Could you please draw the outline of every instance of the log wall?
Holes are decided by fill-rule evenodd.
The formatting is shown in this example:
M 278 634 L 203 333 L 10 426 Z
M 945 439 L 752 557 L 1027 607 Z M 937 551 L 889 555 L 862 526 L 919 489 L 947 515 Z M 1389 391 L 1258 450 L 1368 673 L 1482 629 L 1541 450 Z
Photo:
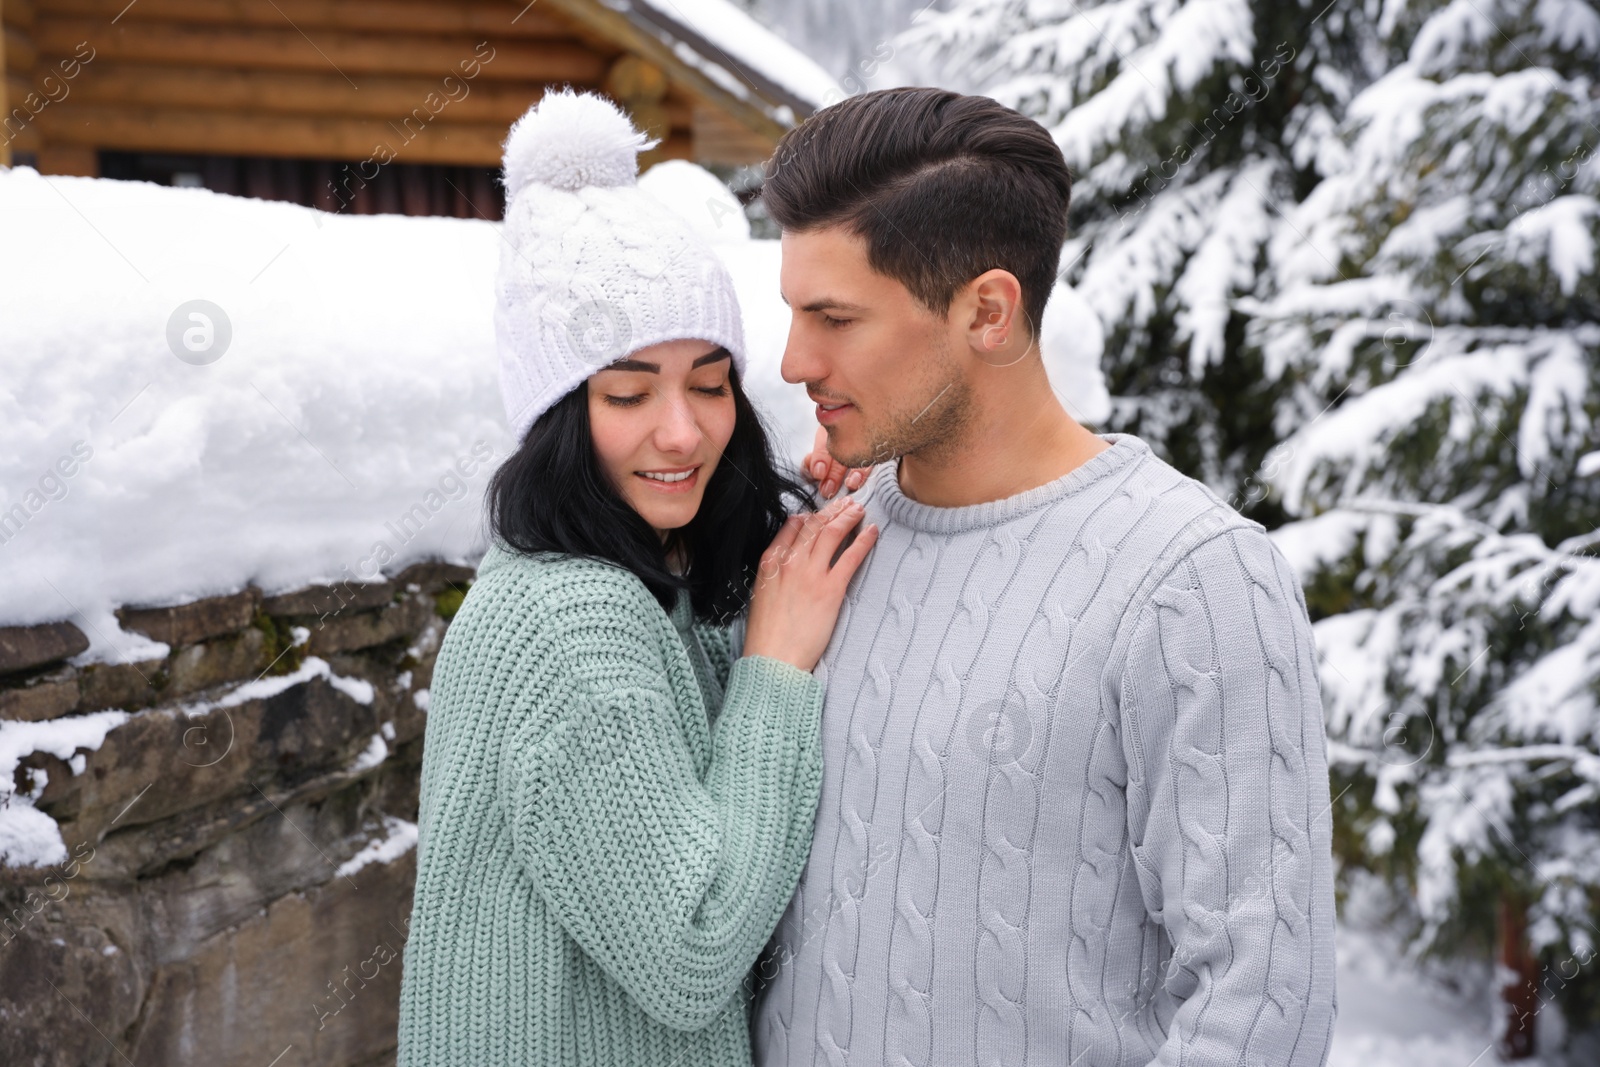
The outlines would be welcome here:
M 756 106 L 726 98 L 698 72 L 675 62 L 670 49 L 594 0 L 562 0 L 532 5 L 504 0 L 136 0 L 1 0 L 5 126 L 0 146 L 47 173 L 99 175 L 101 150 L 330 161 L 498 166 L 506 130 L 551 83 L 608 91 L 663 143 L 644 162 L 691 157 L 704 162 L 753 162 L 765 157 L 780 130 Z

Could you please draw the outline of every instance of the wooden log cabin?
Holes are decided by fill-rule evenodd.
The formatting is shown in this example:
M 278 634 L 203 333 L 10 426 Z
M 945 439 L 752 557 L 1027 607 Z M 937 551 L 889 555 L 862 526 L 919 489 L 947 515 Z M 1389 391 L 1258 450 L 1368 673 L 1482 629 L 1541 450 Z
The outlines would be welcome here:
M 662 142 L 643 162 L 685 157 L 707 165 L 754 163 L 766 158 L 782 131 L 823 104 L 829 79 L 818 67 L 725 0 L 683 0 L 696 26 L 669 0 L 0 0 L 0 165 L 32 165 L 42 173 L 148 180 L 351 211 L 499 218 L 503 202 L 497 178 L 502 142 L 511 123 L 552 84 L 605 91 Z

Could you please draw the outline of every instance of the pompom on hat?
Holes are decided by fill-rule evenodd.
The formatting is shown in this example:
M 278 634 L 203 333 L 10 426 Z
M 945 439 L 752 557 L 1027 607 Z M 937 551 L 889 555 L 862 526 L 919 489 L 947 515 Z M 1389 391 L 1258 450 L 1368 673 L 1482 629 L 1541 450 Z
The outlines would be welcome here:
M 504 144 L 503 177 L 506 205 L 496 290 L 495 329 L 503 398 L 511 431 L 518 442 L 538 417 L 597 370 L 642 348 L 669 340 L 698 339 L 727 348 L 740 375 L 745 373 L 745 344 L 740 310 L 728 271 L 712 250 L 679 216 L 637 186 L 637 152 L 655 146 L 614 104 L 599 95 L 562 90 L 548 92 L 512 125 Z

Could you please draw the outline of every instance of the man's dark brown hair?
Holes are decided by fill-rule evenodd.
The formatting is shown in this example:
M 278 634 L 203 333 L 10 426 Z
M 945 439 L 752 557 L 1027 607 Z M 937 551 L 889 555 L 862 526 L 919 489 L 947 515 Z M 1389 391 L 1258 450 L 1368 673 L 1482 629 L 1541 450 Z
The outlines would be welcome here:
M 785 231 L 804 232 L 839 224 L 864 239 L 871 268 L 901 282 L 922 305 L 943 316 L 957 291 L 986 270 L 1002 268 L 1018 277 L 1030 331 L 1035 337 L 1054 280 L 1066 234 L 1071 178 L 1059 147 L 1041 125 L 993 99 L 913 86 L 859 94 L 822 110 L 784 135 L 767 164 L 762 195 L 770 215 Z

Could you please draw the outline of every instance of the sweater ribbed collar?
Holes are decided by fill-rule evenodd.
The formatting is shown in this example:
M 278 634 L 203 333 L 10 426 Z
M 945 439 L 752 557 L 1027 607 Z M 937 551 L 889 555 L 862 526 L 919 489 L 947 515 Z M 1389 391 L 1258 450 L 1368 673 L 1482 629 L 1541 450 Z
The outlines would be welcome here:
M 917 530 L 938 534 L 951 534 L 1003 524 L 1076 492 L 1150 454 L 1149 445 L 1134 434 L 1109 432 L 1096 435 L 1112 445 L 1057 479 L 1002 499 L 955 507 L 931 506 L 911 500 L 900 489 L 897 475 L 898 461 L 885 462 L 875 467 L 870 478 L 858 495 L 870 500 L 883 510 L 889 521 Z
M 675 594 L 673 606 L 669 616 L 675 628 L 682 634 L 687 634 L 692 630 L 694 619 L 691 597 L 688 589 L 677 589 Z

